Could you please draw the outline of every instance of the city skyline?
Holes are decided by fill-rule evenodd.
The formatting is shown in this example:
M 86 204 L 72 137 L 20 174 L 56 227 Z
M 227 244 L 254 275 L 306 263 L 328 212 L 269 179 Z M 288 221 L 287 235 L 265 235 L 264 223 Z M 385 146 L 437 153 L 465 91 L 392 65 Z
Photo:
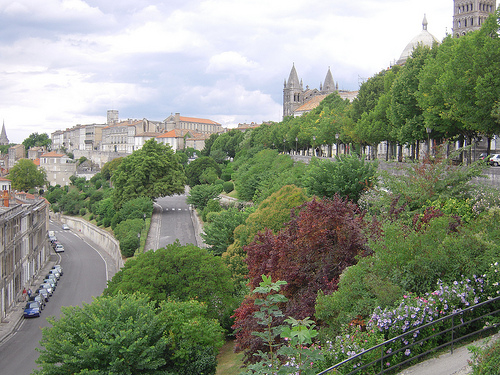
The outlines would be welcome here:
M 429 24 L 428 29 L 440 42 L 452 29 L 453 1 L 438 2 L 427 0 L 417 2 L 410 0 L 389 1 L 377 0 L 334 4 L 326 0 L 311 3 L 304 0 L 265 2 L 261 0 L 241 1 L 219 0 L 170 1 L 166 4 L 157 0 L 125 0 L 118 3 L 101 0 L 49 0 L 40 4 L 25 0 L 10 1 L 0 0 L 0 6 L 5 32 L 0 38 L 2 83 L 0 114 L 11 142 L 20 144 L 31 132 L 50 133 L 80 124 L 105 123 L 107 109 L 118 109 L 121 119 L 136 118 L 162 121 L 172 113 L 179 112 L 183 115 L 210 119 L 230 127 L 245 122 L 281 121 L 283 86 L 293 64 L 305 85 L 318 88 L 330 67 L 335 82 L 344 90 L 357 90 L 361 81 L 394 64 L 409 41 L 422 30 L 422 20 L 425 13 Z

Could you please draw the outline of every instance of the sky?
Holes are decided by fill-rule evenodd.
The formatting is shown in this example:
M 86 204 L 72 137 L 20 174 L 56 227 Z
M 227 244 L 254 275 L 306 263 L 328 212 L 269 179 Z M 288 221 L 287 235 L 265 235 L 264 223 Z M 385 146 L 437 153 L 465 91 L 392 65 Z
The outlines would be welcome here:
M 4 122 L 10 143 L 20 143 L 33 132 L 50 134 L 80 124 L 105 123 L 107 109 L 119 110 L 119 120 L 134 119 L 163 120 L 171 114 L 179 112 L 183 116 L 212 119 L 229 128 L 244 123 L 282 120 L 283 86 L 294 64 L 300 79 L 311 88 L 319 88 L 329 68 L 340 89 L 357 91 L 360 83 L 394 63 L 412 38 L 421 32 L 424 13 L 428 21 L 428 31 L 441 41 L 452 28 L 453 4 L 451 0 L 206 0 L 0 0 L 0 120 Z

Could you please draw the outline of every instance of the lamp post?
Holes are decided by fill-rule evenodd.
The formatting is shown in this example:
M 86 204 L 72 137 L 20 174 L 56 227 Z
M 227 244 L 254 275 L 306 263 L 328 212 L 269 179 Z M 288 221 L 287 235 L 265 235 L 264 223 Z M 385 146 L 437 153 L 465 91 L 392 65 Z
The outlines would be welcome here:
M 285 147 L 286 139 L 283 139 L 283 153 L 285 153 Z
M 338 142 L 339 138 L 339 134 L 337 133 L 335 134 L 336 144 L 336 155 L 338 158 L 338 150 L 339 146 Z
M 140 239 L 141 235 L 140 232 L 138 232 L 137 236 L 138 238 L 138 243 L 139 241 L 138 245 L 138 248 L 140 248 Z
M 432 132 L 432 128 L 428 127 L 426 127 L 426 131 L 428 136 L 428 153 L 430 157 L 431 153 L 431 149 L 430 138 L 430 133 Z
M 298 151 L 298 137 L 295 137 L 296 145 L 296 149 L 295 150 L 297 155 Z
M 318 156 L 316 154 L 315 146 L 316 136 L 313 136 L 313 152 L 314 156 Z

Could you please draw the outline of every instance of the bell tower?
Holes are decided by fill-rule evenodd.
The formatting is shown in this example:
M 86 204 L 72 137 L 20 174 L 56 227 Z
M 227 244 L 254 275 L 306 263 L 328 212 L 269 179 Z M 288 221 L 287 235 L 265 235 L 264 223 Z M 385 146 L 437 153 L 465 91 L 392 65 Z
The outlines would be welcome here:
M 454 0 L 453 30 L 452 28 L 453 37 L 457 38 L 465 34 L 470 31 L 480 29 L 482 24 L 490 14 L 494 13 L 496 9 L 496 0 Z
M 295 68 L 294 64 L 293 64 L 288 80 L 284 82 L 283 99 L 283 117 L 291 116 L 296 108 L 303 104 L 303 86 L 301 81 L 299 82 L 298 76 Z

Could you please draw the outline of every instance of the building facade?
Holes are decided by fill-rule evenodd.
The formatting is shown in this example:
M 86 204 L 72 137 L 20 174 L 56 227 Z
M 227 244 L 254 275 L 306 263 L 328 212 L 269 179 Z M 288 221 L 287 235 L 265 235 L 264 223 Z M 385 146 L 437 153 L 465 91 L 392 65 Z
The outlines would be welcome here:
M 181 116 L 179 112 L 171 115 L 164 120 L 164 131 L 170 131 L 175 129 L 188 130 L 193 131 L 197 133 L 206 134 L 223 133 L 224 129 L 220 124 L 212 120 L 200 118 L 189 117 Z
M 24 145 L 20 144 L 10 147 L 8 151 L 8 169 L 10 169 L 16 164 L 19 159 L 25 158 L 25 149 Z
M 0 208 L 0 234 L 2 241 L 0 241 L 0 318 L 5 318 L 9 309 L 14 305 L 21 296 L 24 287 L 28 288 L 47 261 L 52 251 L 47 239 L 49 203 L 44 199 L 23 193 L 14 195 L 10 194 L 8 199 L 3 199 Z
M 496 0 L 454 0 L 453 27 L 452 32 L 454 37 L 459 37 L 467 33 L 481 28 L 484 21 L 488 18 L 490 14 L 494 13 L 496 9 Z
M 51 186 L 57 186 L 55 185 L 65 186 L 71 183 L 70 177 L 76 174 L 76 163 L 66 155 L 53 151 L 41 155 L 40 160 L 40 168 L 43 168 L 46 172 L 47 180 Z

